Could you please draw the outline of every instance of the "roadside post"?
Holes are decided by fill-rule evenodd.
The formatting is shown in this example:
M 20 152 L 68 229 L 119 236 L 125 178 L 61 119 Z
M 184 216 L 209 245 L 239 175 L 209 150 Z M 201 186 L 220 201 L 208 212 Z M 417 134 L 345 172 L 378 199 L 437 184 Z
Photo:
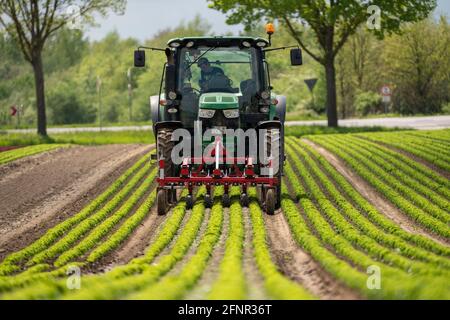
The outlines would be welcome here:
M 391 101 L 392 91 L 391 87 L 388 85 L 383 85 L 381 89 L 382 101 L 384 105 L 384 113 L 387 114 L 388 112 L 388 105 L 389 105 Z
M 101 96 L 101 91 L 102 81 L 100 77 L 100 76 L 97 77 L 96 86 L 98 97 L 98 109 L 99 127 L 100 131 L 102 131 L 102 122 L 101 115 L 102 117 L 101 110 L 101 103 L 102 105 Z

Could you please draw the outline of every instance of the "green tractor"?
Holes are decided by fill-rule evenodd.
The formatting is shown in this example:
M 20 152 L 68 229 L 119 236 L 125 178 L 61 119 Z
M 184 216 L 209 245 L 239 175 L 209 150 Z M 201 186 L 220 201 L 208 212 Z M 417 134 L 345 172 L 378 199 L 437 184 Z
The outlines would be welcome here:
M 212 206 L 211 188 L 220 185 L 224 186 L 223 205 L 230 205 L 229 190 L 230 186 L 242 186 L 240 200 L 243 206 L 247 206 L 249 202 L 247 193 L 248 187 L 257 187 L 259 198 L 266 212 L 272 215 L 281 204 L 281 185 L 285 158 L 284 151 L 284 126 L 287 98 L 273 93 L 270 81 L 269 66 L 265 56 L 271 51 L 290 48 L 291 66 L 302 65 L 302 52 L 297 46 L 270 48 L 274 25 L 268 24 L 266 29 L 270 39 L 250 37 L 191 37 L 171 39 L 165 49 L 140 47 L 134 53 L 135 67 L 145 67 L 145 49 L 164 51 L 167 59 L 161 81 L 160 94 L 150 98 L 151 114 L 157 150 L 156 157 L 159 167 L 157 202 L 158 214 L 165 214 L 170 205 L 177 202 L 176 189 L 186 188 L 188 193 L 185 199 L 188 208 L 192 208 L 194 201 L 194 188 L 203 185 L 207 187 L 204 200 L 206 207 Z

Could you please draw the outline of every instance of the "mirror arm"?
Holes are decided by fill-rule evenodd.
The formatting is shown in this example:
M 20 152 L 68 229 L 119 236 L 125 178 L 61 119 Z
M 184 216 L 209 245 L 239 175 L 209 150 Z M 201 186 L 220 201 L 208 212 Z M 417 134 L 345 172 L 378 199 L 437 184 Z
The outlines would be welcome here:
M 291 48 L 299 48 L 299 46 L 298 45 L 294 45 L 292 46 L 288 46 L 275 48 L 265 49 L 262 51 L 266 52 L 279 50 L 283 50 Z
M 165 49 L 150 47 L 143 46 L 139 46 L 138 48 L 139 52 L 141 49 L 144 49 L 156 51 L 161 51 L 165 52 Z

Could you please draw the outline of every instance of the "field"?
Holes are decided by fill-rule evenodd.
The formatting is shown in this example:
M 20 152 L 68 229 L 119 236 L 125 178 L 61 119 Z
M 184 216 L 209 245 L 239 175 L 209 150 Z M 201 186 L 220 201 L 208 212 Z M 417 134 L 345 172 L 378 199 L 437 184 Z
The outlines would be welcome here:
M 1 227 L 0 254 L 0 299 L 450 299 L 450 130 L 428 131 L 362 132 L 323 134 L 309 134 L 298 129 L 291 129 L 286 141 L 287 160 L 283 185 L 282 207 L 274 216 L 265 215 L 258 201 L 255 189 L 250 189 L 250 205 L 243 208 L 239 201 L 240 190 L 235 187 L 231 188 L 231 205 L 225 208 L 221 202 L 222 188 L 215 188 L 213 208 L 205 208 L 203 199 L 205 188 L 196 189 L 196 200 L 192 210 L 186 210 L 185 191 L 178 193 L 179 200 L 164 217 L 157 215 L 155 206 L 157 166 L 149 159 L 154 148 L 143 145 L 59 148 L 49 153 L 62 159 L 67 151 L 73 160 L 88 152 L 94 160 L 89 165 L 104 173 L 77 186 L 86 189 L 67 203 L 65 207 L 46 214 L 36 221 L 32 212 L 39 212 L 39 204 L 32 210 L 23 205 L 21 218 L 9 211 L 2 212 L 2 220 L 13 219 L 10 226 Z M 1 167 L 0 186 L 11 186 L 18 178 L 17 168 L 28 174 L 49 161 L 48 167 L 55 167 L 45 152 L 32 158 L 13 159 Z M 99 168 L 100 159 L 109 158 L 120 152 L 128 154 L 127 159 L 113 161 L 103 169 Z M 82 172 L 88 177 L 92 173 L 80 165 L 73 173 Z M 6 152 L 18 153 L 26 147 Z M 32 163 L 36 168 L 27 169 Z M 49 175 L 49 183 L 55 178 Z

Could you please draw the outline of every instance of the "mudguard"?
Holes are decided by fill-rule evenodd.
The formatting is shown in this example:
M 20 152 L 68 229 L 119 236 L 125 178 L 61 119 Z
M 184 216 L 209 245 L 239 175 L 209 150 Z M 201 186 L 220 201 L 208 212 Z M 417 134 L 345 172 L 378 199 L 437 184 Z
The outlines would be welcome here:
M 276 115 L 280 121 L 280 122 L 284 124 L 286 116 L 286 96 L 281 95 L 277 95 L 275 99 L 279 102 L 278 103 L 276 106 Z
M 156 134 L 155 127 L 156 124 L 161 121 L 159 114 L 159 96 L 157 95 L 150 97 L 150 105 L 151 119 L 153 127 L 153 133 Z

